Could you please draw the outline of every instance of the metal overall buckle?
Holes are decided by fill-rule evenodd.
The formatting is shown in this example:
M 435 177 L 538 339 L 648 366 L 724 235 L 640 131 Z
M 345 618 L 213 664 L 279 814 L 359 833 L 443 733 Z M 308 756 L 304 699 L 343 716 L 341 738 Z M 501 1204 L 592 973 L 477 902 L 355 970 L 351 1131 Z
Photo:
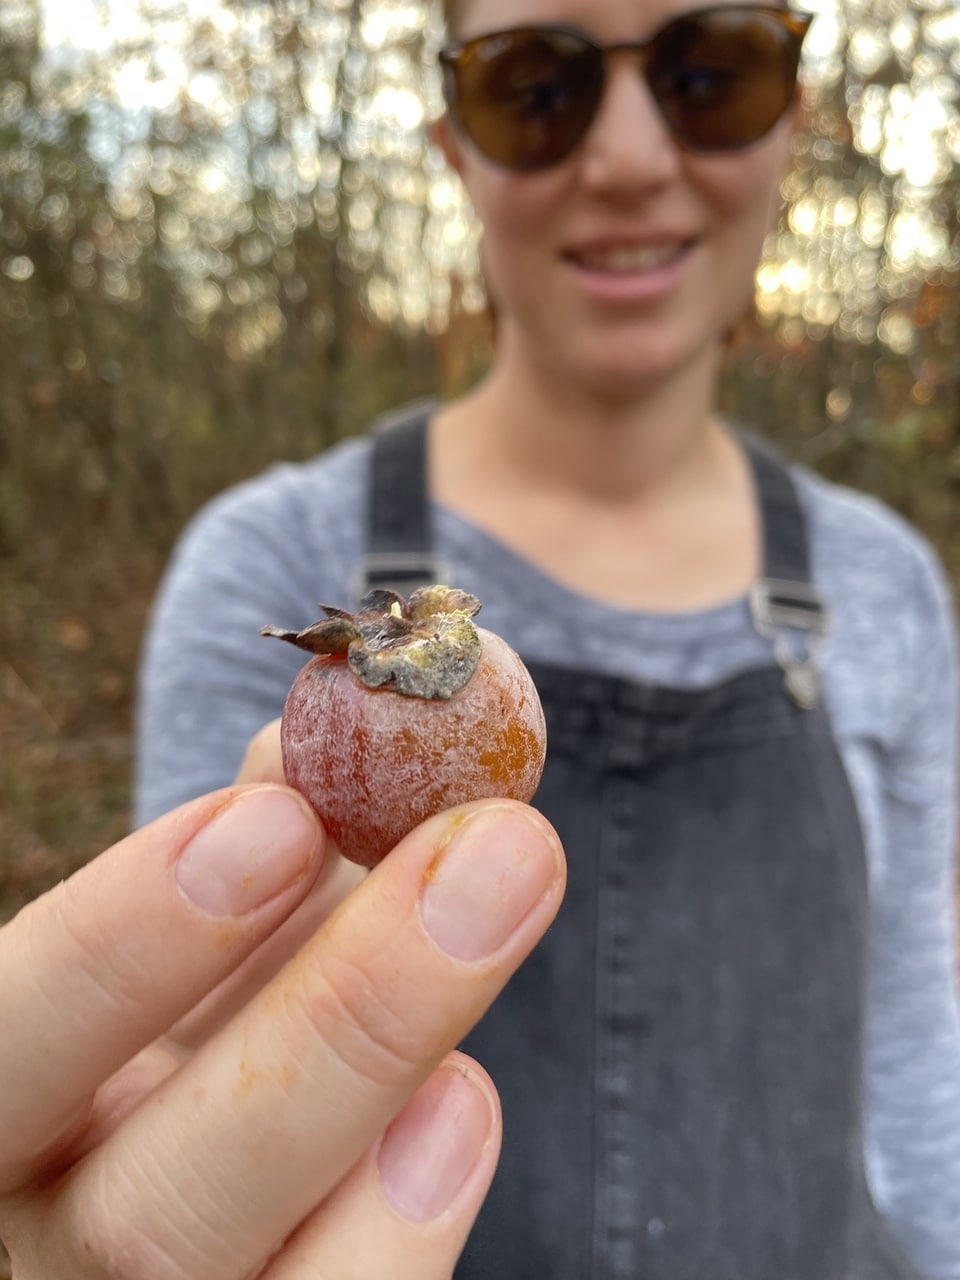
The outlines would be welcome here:
M 750 608 L 754 626 L 758 633 L 772 641 L 776 659 L 784 674 L 785 688 L 797 705 L 804 709 L 812 709 L 820 703 L 821 685 L 815 658 L 830 626 L 830 611 L 810 584 L 772 579 L 758 579 L 750 590 Z M 795 653 L 785 627 L 804 632 L 803 650 L 799 655 Z
M 351 578 L 350 589 L 354 601 L 358 602 L 374 587 L 389 588 L 406 597 L 416 588 L 437 583 L 444 584 L 449 583 L 449 568 L 442 558 L 423 552 L 398 552 L 367 553 L 360 560 Z

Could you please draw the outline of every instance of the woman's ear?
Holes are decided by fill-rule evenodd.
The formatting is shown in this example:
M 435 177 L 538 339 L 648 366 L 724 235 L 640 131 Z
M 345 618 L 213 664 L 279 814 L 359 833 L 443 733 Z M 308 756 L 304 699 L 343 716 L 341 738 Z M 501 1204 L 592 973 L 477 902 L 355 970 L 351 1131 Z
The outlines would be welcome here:
M 448 166 L 462 178 L 462 146 L 455 127 L 447 111 L 428 126 L 428 136 L 431 142 L 441 151 Z

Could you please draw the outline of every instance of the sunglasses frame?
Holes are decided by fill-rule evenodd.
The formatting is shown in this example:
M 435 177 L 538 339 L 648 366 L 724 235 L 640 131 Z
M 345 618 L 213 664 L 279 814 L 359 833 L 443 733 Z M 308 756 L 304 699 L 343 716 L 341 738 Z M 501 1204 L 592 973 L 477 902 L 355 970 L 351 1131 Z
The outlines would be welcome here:
M 438 59 L 442 71 L 444 98 L 450 115 L 463 133 L 486 159 L 499 167 L 517 172 L 532 172 L 556 166 L 573 154 L 589 130 L 602 101 L 605 70 L 596 99 L 584 117 L 582 129 L 568 149 L 543 161 L 522 159 L 512 163 L 491 155 L 477 142 L 460 109 L 459 75 L 462 68 L 488 43 L 497 39 L 527 34 L 556 35 L 575 39 L 586 53 L 593 51 L 604 65 L 609 54 L 623 52 L 639 54 L 644 75 L 653 54 L 667 33 L 684 23 L 714 15 L 749 14 L 776 19 L 788 36 L 786 47 L 799 63 L 804 39 L 815 15 L 800 9 L 772 4 L 739 3 L 730 5 L 714 4 L 676 14 L 644 40 L 600 44 L 579 28 L 568 24 L 527 24 L 486 33 L 463 41 L 450 41 L 440 49 Z M 775 125 L 790 106 L 791 93 L 778 116 L 754 137 L 728 145 L 699 146 L 682 137 L 675 124 L 665 115 L 654 86 L 647 84 L 674 140 L 684 149 L 697 154 L 735 153 L 759 142 Z

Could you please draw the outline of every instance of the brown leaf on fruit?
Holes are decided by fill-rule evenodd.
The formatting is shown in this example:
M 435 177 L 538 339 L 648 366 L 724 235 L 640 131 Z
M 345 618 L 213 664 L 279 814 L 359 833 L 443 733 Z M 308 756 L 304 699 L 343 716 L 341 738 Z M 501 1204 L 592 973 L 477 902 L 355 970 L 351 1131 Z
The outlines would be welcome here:
M 476 597 L 451 587 L 433 585 L 414 592 L 408 600 L 389 590 L 379 589 L 366 594 L 354 616 L 331 605 L 319 605 L 327 617 L 298 632 L 269 625 L 260 629 L 263 636 L 281 639 L 316 655 L 346 655 L 352 672 L 369 688 L 389 688 L 405 696 L 445 700 L 465 685 L 475 670 L 480 656 L 480 639 L 472 619 L 481 607 Z

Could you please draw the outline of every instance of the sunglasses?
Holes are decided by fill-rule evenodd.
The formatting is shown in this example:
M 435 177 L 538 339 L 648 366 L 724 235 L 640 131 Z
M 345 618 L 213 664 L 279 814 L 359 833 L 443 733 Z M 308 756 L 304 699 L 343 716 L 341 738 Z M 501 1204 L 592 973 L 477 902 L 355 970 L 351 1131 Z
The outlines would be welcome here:
M 561 25 L 517 27 L 445 46 L 439 54 L 445 98 L 452 117 L 479 152 L 495 164 L 511 170 L 529 172 L 554 166 L 570 156 L 585 136 L 598 111 L 604 93 L 606 56 L 616 51 L 638 54 L 646 83 L 672 136 L 683 148 L 700 153 L 732 152 L 761 140 L 785 113 L 793 98 L 802 44 L 813 15 L 771 6 L 716 6 L 683 14 L 666 23 L 647 40 L 601 46 L 577 29 Z

